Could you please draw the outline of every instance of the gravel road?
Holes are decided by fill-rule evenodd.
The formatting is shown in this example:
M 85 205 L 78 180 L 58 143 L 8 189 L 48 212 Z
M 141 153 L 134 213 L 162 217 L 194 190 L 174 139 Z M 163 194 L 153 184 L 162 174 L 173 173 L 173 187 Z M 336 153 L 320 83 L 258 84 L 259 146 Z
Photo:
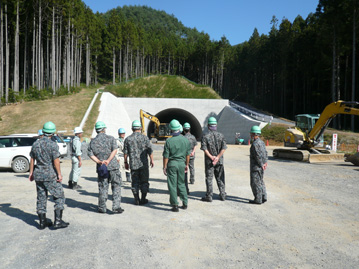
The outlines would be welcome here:
M 155 167 L 150 170 L 150 185 L 149 204 L 142 206 L 134 206 L 129 183 L 123 183 L 122 206 L 126 211 L 119 215 L 96 213 L 98 191 L 94 164 L 91 160 L 84 161 L 80 184 L 84 188 L 78 192 L 65 188 L 66 206 L 63 219 L 71 223 L 67 229 L 54 230 L 50 229 L 38 230 L 38 218 L 36 214 L 36 195 L 35 184 L 28 181 L 27 174 L 15 174 L 10 171 L 0 171 L 0 268 L 205 268 L 353 268 L 357 268 L 359 261 L 359 199 L 358 168 L 349 163 L 312 164 L 270 159 L 264 179 L 268 190 L 268 202 L 262 205 L 249 205 L 248 200 L 253 198 L 249 183 L 249 146 L 230 146 L 225 154 L 226 187 L 228 198 L 225 202 L 219 200 L 218 189 L 214 187 L 215 195 L 212 204 L 199 201 L 205 192 L 203 153 L 198 152 L 195 163 L 197 175 L 195 184 L 190 186 L 189 207 L 177 213 L 171 212 L 166 180 L 162 172 L 161 146 L 156 145 L 155 154 Z M 61 167 L 66 185 L 71 165 L 69 160 L 64 160 Z M 53 201 L 48 202 L 48 217 L 53 218 Z M 107 205 L 112 209 L 111 195 Z M 273 148 L 268 147 L 270 157 Z

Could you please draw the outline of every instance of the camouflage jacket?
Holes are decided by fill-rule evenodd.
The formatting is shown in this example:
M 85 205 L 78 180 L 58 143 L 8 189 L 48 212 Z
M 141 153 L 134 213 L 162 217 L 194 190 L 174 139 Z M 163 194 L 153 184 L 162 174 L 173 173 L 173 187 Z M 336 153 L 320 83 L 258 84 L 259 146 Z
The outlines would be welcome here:
M 95 156 L 101 161 L 108 159 L 111 154 L 113 150 L 118 149 L 117 143 L 115 138 L 111 136 L 104 133 L 100 133 L 93 139 L 92 139 L 88 148 L 88 156 Z M 115 156 L 110 162 L 108 166 L 107 165 L 108 170 L 115 170 L 119 169 L 119 164 L 116 159 Z
M 35 141 L 31 149 L 30 157 L 36 159 L 36 165 L 33 174 L 35 181 L 50 181 L 57 180 L 57 173 L 54 166 L 54 160 L 60 157 L 60 153 L 56 142 L 51 141 L 51 139 L 47 137 L 44 137 L 36 141 Z
M 116 142 L 118 146 L 118 151 L 116 155 L 117 160 L 121 159 L 120 158 L 120 157 L 124 157 L 123 148 L 124 150 L 124 139 L 117 138 L 116 141 Z
M 201 150 L 206 151 L 204 150 L 208 150 L 211 155 L 216 156 L 221 152 L 219 151 L 227 149 L 226 141 L 225 140 L 223 134 L 220 133 L 216 131 L 210 131 L 202 136 L 201 145 Z M 205 163 L 209 164 L 213 161 L 205 155 Z M 223 164 L 223 155 L 222 155 L 218 162 L 219 164 Z
M 253 142 L 250 149 L 250 170 L 253 171 L 257 171 L 262 170 L 262 166 L 266 163 L 267 163 L 268 159 L 266 148 L 264 143 L 260 138 L 256 138 Z
M 124 151 L 123 149 L 124 154 L 128 155 L 129 157 L 130 166 L 131 170 L 136 170 L 141 168 L 148 167 L 148 156 L 152 154 L 152 147 L 148 137 L 138 132 L 134 132 L 129 136 L 125 139 L 124 147 Z
M 197 142 L 196 137 L 189 132 L 184 135 L 189 141 L 191 145 L 191 151 L 193 151 L 194 147 L 197 146 L 198 143 Z M 195 157 L 196 156 L 191 156 L 191 159 Z

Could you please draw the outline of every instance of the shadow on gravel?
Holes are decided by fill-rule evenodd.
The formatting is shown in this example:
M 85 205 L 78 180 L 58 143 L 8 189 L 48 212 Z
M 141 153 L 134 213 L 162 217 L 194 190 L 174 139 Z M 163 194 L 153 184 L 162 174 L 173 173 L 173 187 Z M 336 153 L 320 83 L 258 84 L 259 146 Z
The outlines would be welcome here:
M 25 212 L 20 209 L 12 207 L 10 203 L 5 203 L 7 204 L 0 204 L 0 211 L 1 211 L 11 217 L 19 219 L 23 221 L 27 224 L 34 227 L 38 228 L 38 225 L 36 221 L 34 221 L 38 219 L 37 215 L 35 215 Z
M 87 211 L 93 212 L 97 212 L 97 205 L 92 204 L 75 200 L 74 200 L 70 198 L 66 198 L 66 204 L 68 207 L 75 208 L 79 208 L 84 210 Z
M 232 196 L 227 195 L 226 198 L 226 200 L 238 202 L 248 204 L 250 200 L 250 199 L 240 197 Z
M 15 177 L 22 178 L 29 178 L 29 175 L 27 174 L 19 174 L 21 175 L 16 174 Z
M 168 196 L 169 192 L 167 189 L 162 189 L 150 188 L 149 191 L 149 193 L 158 194 L 167 194 Z
M 152 209 L 164 211 L 170 211 L 171 209 L 171 208 L 170 204 L 166 204 L 150 201 L 149 202 L 149 203 L 143 206 L 148 207 Z
M 82 177 L 83 179 L 94 182 L 97 182 L 98 178 L 96 177 Z
M 167 185 L 167 179 L 163 179 L 153 178 L 155 179 L 151 178 L 150 177 L 149 182 L 153 181 L 154 182 L 166 183 Z
M 268 156 L 268 160 L 280 162 L 290 163 L 293 162 L 301 163 L 305 163 L 307 162 L 302 162 L 298 161 L 285 159 L 277 158 L 276 158 L 272 156 Z

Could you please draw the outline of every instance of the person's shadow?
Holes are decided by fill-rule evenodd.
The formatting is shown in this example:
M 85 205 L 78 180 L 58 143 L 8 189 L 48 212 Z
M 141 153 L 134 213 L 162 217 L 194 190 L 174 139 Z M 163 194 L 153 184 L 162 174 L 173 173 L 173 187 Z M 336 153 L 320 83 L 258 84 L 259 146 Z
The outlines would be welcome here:
M 23 221 L 24 222 L 29 225 L 38 228 L 38 225 L 36 221 L 38 218 L 36 215 L 25 212 L 20 209 L 12 207 L 10 203 L 6 203 L 4 204 L 0 204 L 0 211 L 11 217 L 16 218 Z

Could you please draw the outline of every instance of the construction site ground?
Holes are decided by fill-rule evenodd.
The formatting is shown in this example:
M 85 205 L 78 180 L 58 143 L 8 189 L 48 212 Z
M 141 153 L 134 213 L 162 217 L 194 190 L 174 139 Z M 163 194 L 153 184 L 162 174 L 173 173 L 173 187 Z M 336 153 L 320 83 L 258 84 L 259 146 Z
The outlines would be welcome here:
M 70 222 L 69 228 L 56 230 L 51 229 L 39 230 L 36 209 L 36 188 L 34 182 L 29 182 L 26 174 L 16 174 L 8 170 L 0 171 L 0 268 L 279 268 L 357 268 L 359 261 L 359 183 L 359 168 L 345 162 L 313 164 L 274 159 L 270 157 L 264 177 L 268 194 L 268 202 L 262 205 L 252 205 L 247 202 L 253 198 L 250 186 L 249 161 L 249 145 L 231 145 L 225 153 L 225 165 L 227 201 L 220 201 L 215 183 L 214 188 L 215 194 L 212 204 L 199 201 L 205 192 L 203 153 L 198 150 L 195 162 L 196 170 L 196 182 L 190 188 L 188 209 L 175 213 L 170 211 L 169 198 L 165 176 L 162 172 L 162 145 L 155 145 L 155 167 L 150 170 L 150 183 L 149 204 L 135 207 L 129 183 L 124 182 L 122 192 L 122 206 L 126 211 L 122 214 L 111 214 L 112 195 L 107 203 L 109 211 L 106 215 L 97 213 L 98 189 L 94 163 L 89 160 L 84 161 L 80 182 L 83 190 L 75 191 L 66 188 L 71 165 L 70 160 L 64 160 L 61 165 L 66 201 L 64 220 Z M 48 217 L 53 218 L 53 203 L 50 197 L 48 204 Z M 269 146 L 269 157 L 274 147 Z

